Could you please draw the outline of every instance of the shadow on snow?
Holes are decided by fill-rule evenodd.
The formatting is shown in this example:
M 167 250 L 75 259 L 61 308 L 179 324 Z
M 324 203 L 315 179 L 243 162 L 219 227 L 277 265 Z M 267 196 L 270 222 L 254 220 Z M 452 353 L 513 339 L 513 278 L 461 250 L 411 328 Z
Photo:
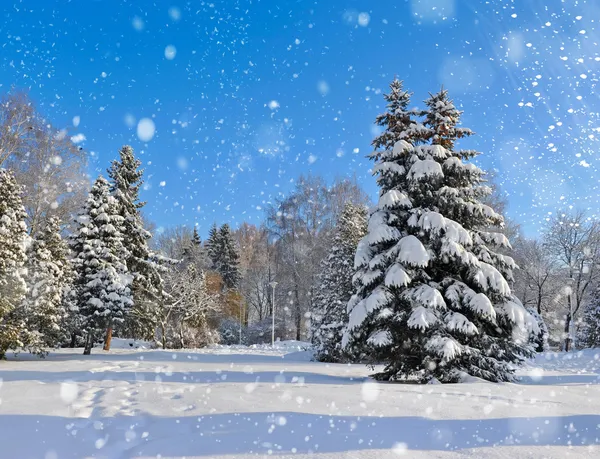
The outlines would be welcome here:
M 524 446 L 577 446 L 599 444 L 600 415 L 586 415 L 458 420 L 436 420 L 419 417 L 384 417 L 320 415 L 295 412 L 250 412 L 187 417 L 123 416 L 111 417 L 71 418 L 52 416 L 10 415 L 0 416 L 0 443 L 5 457 L 42 457 L 52 450 L 60 458 L 137 456 L 154 457 L 161 455 L 165 457 L 206 456 L 240 454 L 297 453 L 327 453 L 393 449 L 398 443 L 410 450 L 450 451 L 484 447 L 515 445 Z M 22 434 L 42 431 L 48 442 L 35 441 L 35 435 L 28 440 Z

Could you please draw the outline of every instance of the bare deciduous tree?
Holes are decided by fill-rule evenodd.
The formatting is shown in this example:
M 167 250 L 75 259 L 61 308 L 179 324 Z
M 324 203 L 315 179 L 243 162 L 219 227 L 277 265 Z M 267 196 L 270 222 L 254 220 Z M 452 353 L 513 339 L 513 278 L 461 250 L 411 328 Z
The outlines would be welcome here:
M 66 131 L 57 131 L 38 113 L 25 92 L 14 92 L 5 96 L 0 103 L 0 166 L 13 170 L 18 181 L 24 188 L 23 202 L 27 213 L 27 221 L 29 232 L 34 235 L 43 225 L 47 217 L 51 215 L 57 217 L 62 224 L 69 222 L 83 203 L 90 185 L 86 172 L 87 156 L 85 152 L 74 144 L 68 136 Z
M 600 241 L 600 225 L 586 216 L 584 212 L 576 211 L 572 212 L 560 212 L 550 220 L 544 239 L 544 244 L 549 253 L 564 271 L 563 280 L 568 289 L 566 293 L 566 314 L 564 332 L 564 348 L 568 352 L 572 339 L 572 323 L 600 275 L 599 257 Z

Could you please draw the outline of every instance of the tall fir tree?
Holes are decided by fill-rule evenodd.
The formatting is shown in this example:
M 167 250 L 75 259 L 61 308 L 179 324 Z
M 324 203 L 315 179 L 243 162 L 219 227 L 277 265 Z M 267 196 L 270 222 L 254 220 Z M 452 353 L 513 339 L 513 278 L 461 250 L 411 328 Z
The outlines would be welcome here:
M 26 215 L 21 196 L 22 188 L 18 185 L 12 172 L 0 168 L 0 359 L 4 357 L 9 349 L 16 350 L 27 345 L 30 339 L 26 326 L 26 317 L 18 313 L 19 308 L 28 288 L 24 279 L 24 267 L 26 260 L 26 246 L 28 242 L 28 238 L 25 221 Z
M 583 313 L 579 335 L 579 347 L 588 348 L 593 348 L 600 347 L 600 286 L 593 293 Z
M 385 363 L 385 369 L 375 377 L 385 380 L 415 378 L 422 381 L 456 382 L 467 374 L 492 381 L 512 380 L 514 366 L 533 353 L 528 341 L 529 334 L 537 328 L 535 322 L 511 291 L 509 285 L 515 265 L 513 259 L 492 249 L 510 246 L 505 236 L 487 231 L 489 227 L 502 225 L 502 216 L 480 201 L 491 191 L 484 184 L 484 172 L 468 160 L 476 156 L 478 152 L 454 150 L 460 113 L 443 91 L 428 98 L 425 125 L 428 132 L 411 140 L 411 135 L 394 132 L 401 140 L 371 156 L 377 161 L 374 169 L 380 189 L 379 201 L 369 218 L 368 233 L 359 243 L 355 259 L 355 294 L 348 304 L 349 320 L 343 339 L 343 346 L 363 359 Z M 423 139 L 431 139 L 432 143 L 423 144 Z M 469 131 L 463 130 L 461 135 L 468 135 Z
M 220 242 L 220 234 L 216 224 L 213 223 L 209 231 L 209 235 L 205 245 L 209 259 L 212 265 L 212 268 L 216 271 L 218 270 L 217 266 L 221 243 Z
M 143 183 L 143 171 L 140 167 L 141 163 L 135 156 L 132 148 L 126 145 L 119 150 L 120 159 L 114 161 L 108 171 L 111 182 L 111 192 L 116 199 L 119 213 L 123 219 L 123 232 L 127 237 L 122 241 L 127 254 L 126 259 L 127 270 L 133 277 L 133 283 L 131 287 L 133 294 L 134 305 L 125 327 L 128 333 L 145 338 L 153 337 L 157 323 L 157 313 L 156 308 L 161 292 L 161 269 L 155 262 L 147 245 L 152 236 L 144 227 L 140 211 L 146 203 L 141 201 L 138 194 Z
M 83 214 L 78 217 L 76 230 L 72 238 L 72 249 L 75 255 L 74 266 L 76 276 L 75 285 L 77 292 L 77 306 L 82 319 L 82 325 L 87 334 L 86 346 L 83 354 L 89 354 L 99 331 L 110 329 L 113 325 L 123 323 L 133 303 L 130 286 L 134 277 L 128 273 L 126 262 L 128 254 L 124 241 L 129 235 L 124 235 L 124 219 L 120 212 L 120 207 L 116 198 L 111 195 L 109 184 L 101 175 L 94 183 L 88 197 Z
M 34 237 L 28 249 L 27 275 L 26 279 L 29 289 L 23 304 L 27 316 L 28 328 L 39 336 L 39 345 L 45 347 L 56 347 L 67 335 L 62 327 L 67 315 L 65 297 L 72 281 L 71 267 L 68 259 L 69 255 L 68 246 L 61 236 L 59 220 L 54 217 L 49 217 L 45 225 Z
M 239 263 L 239 255 L 233 235 L 228 224 L 223 224 L 218 230 L 216 224 L 210 228 L 206 246 L 207 253 L 211 263 L 212 270 L 216 272 L 221 276 L 223 283 L 223 288 L 232 290 L 238 288 L 241 278 Z
M 311 318 L 311 332 L 315 353 L 315 358 L 320 361 L 337 362 L 344 360 L 341 344 L 343 329 L 348 320 L 346 307 L 354 291 L 352 283 L 354 256 L 358 242 L 365 236 L 367 229 L 367 212 L 365 207 L 347 203 L 337 223 L 331 247 L 328 255 L 321 263 L 321 271 L 319 275 L 319 285 L 314 302 L 314 308 Z
M 230 289 L 238 289 L 241 278 L 239 263 L 239 255 L 237 247 L 229 226 L 227 223 L 221 226 L 219 233 L 219 242 L 217 260 L 217 270 L 221 275 L 225 288 Z

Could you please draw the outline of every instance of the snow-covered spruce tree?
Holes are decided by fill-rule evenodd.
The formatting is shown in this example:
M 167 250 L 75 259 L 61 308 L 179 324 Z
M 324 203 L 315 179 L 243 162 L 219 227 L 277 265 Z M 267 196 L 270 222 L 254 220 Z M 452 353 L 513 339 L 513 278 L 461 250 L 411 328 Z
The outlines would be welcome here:
M 578 345 L 583 348 L 593 348 L 600 347 L 600 286 L 594 292 L 585 308 L 581 322 L 581 326 L 579 334 Z
M 83 214 L 78 217 L 76 230 L 72 237 L 72 249 L 74 253 L 75 286 L 77 293 L 77 304 L 83 328 L 87 334 L 86 346 L 83 354 L 89 354 L 99 331 L 108 329 L 114 325 L 123 322 L 133 303 L 131 290 L 132 276 L 128 273 L 126 261 L 128 253 L 123 241 L 128 236 L 123 233 L 124 219 L 119 212 L 119 205 L 115 197 L 111 195 L 109 184 L 101 175 L 94 183 L 88 197 Z
M 346 307 L 354 291 L 352 283 L 352 277 L 354 273 L 353 262 L 358 242 L 365 236 L 367 229 L 367 212 L 365 207 L 347 203 L 337 223 L 332 243 L 328 255 L 321 263 L 321 271 L 319 275 L 319 286 L 314 301 L 314 307 L 311 317 L 311 332 L 315 353 L 315 358 L 320 361 L 335 362 L 342 361 L 344 357 L 341 347 L 342 334 L 345 325 L 348 321 Z
M 21 200 L 22 189 L 17 183 L 12 172 L 0 168 L 0 360 L 10 348 L 16 350 L 28 344 L 30 336 L 26 328 L 26 318 L 17 313 L 27 290 L 24 278 L 24 265 L 26 261 L 26 247 L 28 240 L 25 221 L 26 213 Z
M 26 280 L 28 287 L 28 291 L 22 306 L 26 312 L 27 323 L 29 330 L 36 333 L 39 338 L 38 346 L 43 347 L 55 347 L 66 339 L 66 332 L 62 327 L 67 315 L 64 298 L 68 291 L 72 280 L 71 266 L 68 259 L 69 251 L 67 244 L 61 237 L 59 219 L 49 216 L 44 227 L 34 236 L 28 249 L 27 273 Z
M 144 227 L 140 210 L 146 203 L 139 200 L 139 192 L 143 182 L 143 171 L 140 167 L 142 162 L 135 158 L 133 149 L 126 145 L 119 150 L 120 159 L 114 161 L 108 171 L 111 182 L 111 191 L 117 202 L 119 215 L 123 218 L 123 232 L 126 236 L 122 242 L 127 254 L 126 259 L 127 270 L 133 277 L 133 283 L 131 287 L 134 303 L 131 313 L 126 319 L 123 328 L 130 334 L 148 339 L 154 336 L 157 323 L 157 317 L 156 306 L 159 300 L 161 284 L 160 269 L 153 260 L 148 246 L 148 242 L 152 236 Z
M 536 308 L 532 307 L 526 308 L 529 313 L 535 320 L 537 324 L 537 329 L 531 330 L 529 340 L 533 347 L 536 352 L 545 352 L 549 350 L 549 345 L 548 341 L 549 337 L 549 332 L 545 322 L 541 314 L 537 312 Z
M 479 154 L 474 151 L 456 151 L 453 144 L 457 138 L 470 134 L 468 130 L 458 128 L 460 113 L 443 91 L 428 98 L 425 124 L 431 144 L 417 145 L 425 137 L 418 135 L 395 133 L 401 139 L 392 148 L 376 151 L 372 156 L 376 163 L 374 170 L 381 188 L 379 201 L 369 218 L 368 233 L 359 243 L 355 259 L 355 294 L 348 304 L 349 322 L 343 337 L 343 346 L 362 360 L 385 363 L 385 369 L 375 377 L 382 380 L 415 379 L 422 381 L 457 382 L 466 374 L 492 381 L 511 381 L 515 365 L 534 353 L 528 343 L 529 332 L 537 329 L 535 322 L 511 291 L 509 285 L 515 265 L 511 258 L 493 251 L 493 247 L 510 246 L 505 236 L 487 231 L 490 226 L 502 226 L 502 217 L 480 201 L 490 190 L 484 184 L 484 172 L 472 163 L 464 162 Z

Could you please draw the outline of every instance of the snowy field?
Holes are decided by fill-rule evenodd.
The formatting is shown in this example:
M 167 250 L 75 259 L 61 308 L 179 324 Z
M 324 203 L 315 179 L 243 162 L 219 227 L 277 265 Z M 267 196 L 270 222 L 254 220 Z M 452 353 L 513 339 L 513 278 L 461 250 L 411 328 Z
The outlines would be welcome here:
M 95 348 L 92 356 L 81 356 L 81 350 L 62 350 L 41 361 L 27 354 L 0 364 L 0 457 L 8 459 L 107 458 L 277 457 L 314 458 L 566 458 L 600 458 L 600 350 L 568 354 L 546 354 L 521 372 L 520 384 L 494 384 L 476 381 L 454 385 L 433 385 L 377 384 L 366 379 L 370 371 L 362 365 L 330 365 L 312 362 L 302 343 L 288 342 L 273 348 L 220 347 L 208 350 L 174 352 L 132 347 L 118 340 L 109 354 Z

